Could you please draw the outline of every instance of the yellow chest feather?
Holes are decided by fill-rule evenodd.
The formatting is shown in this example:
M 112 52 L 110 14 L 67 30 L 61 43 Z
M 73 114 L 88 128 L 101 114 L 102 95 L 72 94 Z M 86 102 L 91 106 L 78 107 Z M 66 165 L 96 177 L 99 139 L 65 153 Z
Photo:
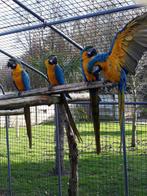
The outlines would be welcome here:
M 58 85 L 58 82 L 56 78 L 55 69 L 55 65 L 50 65 L 52 66 L 47 66 L 47 73 L 49 82 L 53 85 Z
M 86 59 L 83 59 L 83 64 L 82 62 L 83 70 L 87 80 L 90 81 L 95 81 L 96 79 L 94 75 L 88 72 L 87 67 L 88 64 L 90 60 L 90 57 L 88 60 L 88 58 L 84 58 Z
M 24 90 L 24 86 L 22 78 L 22 69 L 16 69 L 12 71 L 12 76 L 13 80 L 15 83 L 15 84 L 20 91 L 23 91 Z

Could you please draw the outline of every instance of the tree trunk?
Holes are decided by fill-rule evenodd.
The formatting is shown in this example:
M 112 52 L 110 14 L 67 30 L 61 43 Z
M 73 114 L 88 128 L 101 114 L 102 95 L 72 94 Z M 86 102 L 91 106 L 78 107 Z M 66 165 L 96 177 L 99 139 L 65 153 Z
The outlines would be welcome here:
M 137 107 L 134 103 L 133 107 L 132 120 L 132 139 L 131 146 L 134 147 L 136 146 L 136 135 L 137 121 Z M 136 102 L 136 96 L 137 98 L 136 92 L 136 88 L 134 87 L 136 87 L 135 83 L 135 79 L 133 78 L 132 77 L 133 85 L 133 90 L 132 88 L 133 94 L 132 92 L 133 96 L 133 100 L 135 104 Z
M 133 107 L 132 121 L 132 141 L 131 146 L 134 147 L 136 146 L 136 135 L 137 121 L 137 107 L 135 104 Z
M 66 117 L 65 123 L 66 133 L 68 141 L 69 151 L 70 168 L 69 184 L 68 191 L 68 196 L 77 196 L 78 194 L 78 151 L 77 144 L 75 139 L 75 135 L 74 135 L 72 130 Z

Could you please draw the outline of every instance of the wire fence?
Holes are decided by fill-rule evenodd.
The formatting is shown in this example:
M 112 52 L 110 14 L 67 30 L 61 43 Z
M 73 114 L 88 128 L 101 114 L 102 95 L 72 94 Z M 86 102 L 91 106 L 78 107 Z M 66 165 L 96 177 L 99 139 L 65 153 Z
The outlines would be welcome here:
M 33 142 L 32 149 L 29 149 L 29 147 L 23 115 L 19 115 L 9 116 L 9 126 L 8 130 L 9 138 L 9 144 L 11 172 L 11 179 L 8 175 L 8 163 L 7 154 L 5 118 L 1 115 L 0 120 L 1 123 L 0 132 L 0 194 L 4 195 L 9 192 L 9 188 L 11 188 L 12 195 L 68 195 L 68 188 L 70 168 L 69 161 L 69 150 L 65 130 L 60 139 L 60 143 L 64 144 L 60 148 L 56 148 L 57 142 L 55 142 L 56 135 L 54 119 L 55 111 L 54 106 L 39 106 L 31 109 L 31 115 L 33 131 Z M 96 151 L 93 127 L 92 123 L 90 106 L 88 102 L 78 102 L 70 104 L 70 107 L 83 141 L 82 143 L 78 143 L 79 158 L 78 167 L 78 187 L 79 195 L 98 195 L 102 196 L 107 195 L 124 195 L 124 169 L 123 155 L 120 149 L 120 131 L 118 119 L 117 103 L 112 104 L 112 102 L 105 101 L 100 103 L 101 135 L 101 153 L 97 156 Z M 127 166 L 128 178 L 129 195 L 147 195 L 146 185 L 147 151 L 147 118 L 145 118 L 147 103 L 135 103 L 131 102 L 126 104 L 126 110 L 125 114 L 126 120 L 126 143 L 128 167 Z M 134 107 L 137 107 L 135 126 L 134 128 L 133 115 Z M 57 153 L 60 153 L 60 165 L 57 157 Z M 59 165 L 61 167 L 61 171 L 59 174 Z M 133 130 L 136 132 L 133 138 Z M 62 126 L 62 123 L 57 126 Z
M 88 45 L 92 45 L 100 52 L 108 51 L 115 33 L 122 29 L 126 23 L 135 17 L 147 11 L 147 7 L 141 7 L 136 5 L 133 0 L 102 0 L 98 1 L 80 0 L 31 0 L 27 1 L 11 0 L 1 0 L 0 3 L 0 57 L 1 61 L 0 82 L 6 91 L 10 91 L 14 90 L 11 76 L 9 71 L 6 66 L 10 55 L 17 57 L 43 73 L 45 73 L 44 59 L 51 54 L 56 54 L 59 60 L 59 64 L 64 67 L 65 80 L 69 83 L 83 81 L 80 66 L 80 56 L 79 49 Z M 78 161 L 78 189 L 79 195 L 90 196 L 103 196 L 107 195 L 112 196 L 125 195 L 125 184 L 127 184 L 130 196 L 147 196 L 147 191 L 146 184 L 147 174 L 146 170 L 147 166 L 146 154 L 147 150 L 147 138 L 146 134 L 147 128 L 147 116 L 146 87 L 146 55 L 144 55 L 137 68 L 136 80 L 135 87 L 132 81 L 127 82 L 134 87 L 127 89 L 128 93 L 133 91 L 137 93 L 135 99 L 130 96 L 126 100 L 126 108 L 125 117 L 127 161 L 127 165 L 128 181 L 126 181 L 124 171 L 124 158 L 120 146 L 120 131 L 118 119 L 118 108 L 116 95 L 107 95 L 112 92 L 107 89 L 102 89 L 104 94 L 101 98 L 100 107 L 101 136 L 101 153 L 97 155 L 92 121 L 91 108 L 88 101 L 79 101 L 70 103 L 70 107 L 83 141 L 84 142 L 78 143 L 79 160 Z M 60 195 L 66 196 L 68 193 L 70 169 L 69 156 L 69 149 L 66 134 L 63 128 L 62 111 L 55 111 L 55 106 L 39 106 L 31 108 L 31 116 L 33 136 L 33 140 L 32 149 L 29 149 L 29 145 L 23 111 L 16 111 L 21 115 L 16 115 L 4 116 L 0 110 L 0 195 L 14 195 L 19 196 L 23 195 L 38 196 L 47 195 L 51 196 Z M 46 86 L 49 84 L 41 77 L 29 69 L 32 89 Z

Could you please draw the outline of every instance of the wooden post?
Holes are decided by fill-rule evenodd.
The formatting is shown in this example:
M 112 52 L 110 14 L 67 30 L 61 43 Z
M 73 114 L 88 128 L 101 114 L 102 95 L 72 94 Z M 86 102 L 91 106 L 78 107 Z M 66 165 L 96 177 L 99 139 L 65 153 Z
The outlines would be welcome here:
M 55 175 L 59 175 L 59 168 L 58 170 L 59 166 L 58 159 L 58 153 L 60 156 L 60 163 L 61 175 L 65 174 L 64 173 L 64 109 L 62 104 L 59 104 L 55 107 L 58 107 L 58 109 L 54 111 L 56 112 L 55 114 L 55 118 L 57 118 L 57 112 L 59 113 L 58 116 L 58 126 L 56 123 L 55 139 L 56 146 L 55 147 L 56 156 L 55 161 L 55 170 L 54 168 Z M 59 144 L 57 145 L 57 134 L 59 134 Z M 58 127 L 59 133 L 57 133 L 57 125 Z M 56 151 L 60 150 L 60 153 Z M 57 147 L 58 146 L 59 146 L 58 150 Z M 54 121 L 57 122 L 57 120 Z
M 77 144 L 75 138 L 75 136 L 70 126 L 65 110 L 63 104 L 58 104 L 58 111 L 55 112 L 59 112 L 58 117 L 58 125 L 56 125 L 59 130 L 59 144 L 55 147 L 56 155 L 55 170 L 55 174 L 62 175 L 64 171 L 64 129 L 63 125 L 65 126 L 67 138 L 68 140 L 69 151 L 70 169 L 69 184 L 68 191 L 68 195 L 71 196 L 77 196 L 78 192 L 78 152 Z M 59 173 L 59 167 L 58 158 L 60 158 L 60 174 Z M 60 150 L 60 153 L 56 151 L 59 150 Z M 57 136 L 55 137 L 57 141 Z M 58 146 L 59 149 L 57 149 L 57 146 Z M 57 119 L 57 115 L 56 113 L 56 117 Z M 60 156 L 60 157 L 57 156 L 61 155 Z M 57 130 L 56 133 L 57 134 Z
M 71 196 L 77 196 L 78 194 L 78 151 L 77 144 L 75 138 L 75 137 L 71 128 L 67 119 L 66 115 L 63 115 L 66 117 L 64 122 L 65 124 L 66 133 L 68 141 L 69 151 L 70 168 L 69 184 L 68 191 L 68 195 Z

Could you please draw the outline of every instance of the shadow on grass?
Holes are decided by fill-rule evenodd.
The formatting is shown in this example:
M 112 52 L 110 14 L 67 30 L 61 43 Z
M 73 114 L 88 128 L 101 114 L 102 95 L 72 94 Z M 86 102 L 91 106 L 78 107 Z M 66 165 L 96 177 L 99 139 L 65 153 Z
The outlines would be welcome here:
M 36 162 L 32 162 L 32 163 L 25 161 L 27 162 L 14 163 L 12 160 L 11 165 L 11 175 L 12 189 L 13 195 L 18 196 L 24 195 L 31 196 L 36 196 L 49 195 L 51 196 L 58 195 L 58 176 L 53 174 L 54 162 L 50 160 L 47 161 L 37 162 L 37 159 Z M 7 189 L 6 184 L 6 180 L 7 180 L 5 176 L 7 172 L 7 167 L 4 165 L 1 166 L 2 174 L 0 180 L 0 191 L 3 191 Z M 65 175 L 60 178 L 62 178 L 63 186 L 63 195 L 66 195 L 68 179 L 68 175 Z M 65 165 L 67 165 L 66 161 L 65 160 Z
M 99 156 L 93 153 L 89 153 L 83 152 L 79 159 L 79 165 L 78 169 L 79 177 L 79 195 L 90 196 L 88 195 L 111 196 L 120 196 L 124 195 L 124 184 L 123 163 L 123 159 L 122 155 L 118 154 L 102 153 Z M 12 188 L 14 196 L 25 196 L 23 195 L 32 196 L 41 196 L 43 195 L 54 196 L 58 195 L 58 176 L 50 175 L 50 171 L 54 168 L 54 160 L 46 160 L 38 162 L 34 162 L 16 162 L 18 163 L 12 161 L 11 165 L 12 171 Z M 147 195 L 146 183 L 147 175 L 147 156 L 128 156 L 128 166 L 129 182 L 129 186 L 130 196 L 136 195 L 140 195 L 144 196 Z M 67 196 L 68 184 L 68 176 L 61 176 L 62 182 L 62 195 Z M 2 164 L 1 168 L 2 174 L 0 180 L 0 184 L 2 185 L 6 179 L 6 166 Z M 4 192 L 5 186 L 1 186 L 0 190 Z M 68 166 L 68 159 L 65 163 L 66 167 Z
M 112 136 L 116 137 L 120 136 L 120 130 L 112 131 L 106 131 L 100 130 L 100 134 L 103 136 Z M 83 136 L 93 136 L 94 134 L 94 130 L 90 128 L 90 131 L 80 131 L 80 135 Z M 139 131 L 138 130 L 137 135 L 140 135 L 147 134 L 147 131 Z M 132 131 L 130 131 L 126 130 L 126 136 L 131 136 L 132 135 Z

